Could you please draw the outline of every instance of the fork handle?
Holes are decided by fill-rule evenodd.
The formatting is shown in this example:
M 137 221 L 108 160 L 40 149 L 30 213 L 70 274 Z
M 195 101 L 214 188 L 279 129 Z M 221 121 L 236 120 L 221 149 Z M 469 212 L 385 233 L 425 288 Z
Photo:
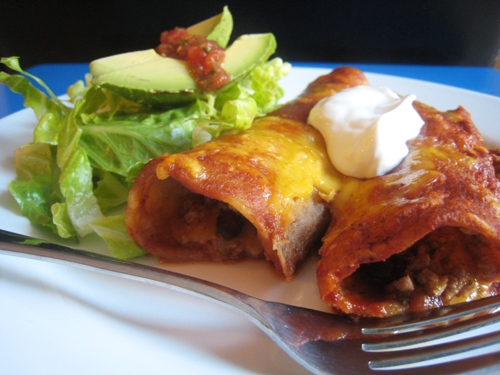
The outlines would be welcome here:
M 265 331 L 269 330 L 269 325 L 258 310 L 252 304 L 259 306 L 259 300 L 236 290 L 208 281 L 162 269 L 134 262 L 119 259 L 108 256 L 55 243 L 41 239 L 15 233 L 0 229 L 0 254 L 22 256 L 33 259 L 49 261 L 59 264 L 69 265 L 144 282 L 165 287 L 191 295 L 197 296 L 219 304 L 243 315 Z

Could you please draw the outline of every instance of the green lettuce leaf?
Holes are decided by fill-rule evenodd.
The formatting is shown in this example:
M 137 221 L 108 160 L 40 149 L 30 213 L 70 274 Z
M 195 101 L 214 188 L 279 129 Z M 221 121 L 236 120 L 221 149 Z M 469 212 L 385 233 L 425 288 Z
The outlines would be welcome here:
M 128 198 L 129 186 L 129 182 L 121 176 L 108 172 L 103 171 L 98 169 L 94 169 L 94 194 L 97 199 L 102 212 L 106 213 L 115 208 L 126 204 Z
M 258 115 L 262 116 L 275 109 L 278 102 L 284 95 L 284 90 L 279 83 L 280 79 L 287 75 L 291 69 L 291 65 L 279 58 L 275 58 L 267 62 L 256 67 L 242 84 L 250 88 L 252 92 L 251 96 L 256 102 L 259 110 Z
M 55 151 L 53 147 L 47 144 L 39 144 L 31 143 L 15 150 L 14 156 L 17 175 L 16 180 L 10 182 L 9 186 L 9 190 L 19 205 L 22 213 L 33 224 L 49 228 L 55 233 L 58 233 L 57 229 L 52 220 L 51 206 L 63 200 L 60 192 L 58 183 L 59 171 L 55 162 Z
M 120 259 L 131 259 L 146 254 L 146 252 L 137 245 L 127 231 L 124 215 L 116 215 L 112 216 L 109 216 L 93 222 L 92 226 L 95 232 L 105 241 L 113 256 Z
M 134 173 L 134 167 L 139 163 L 144 164 L 153 158 L 166 152 L 174 153 L 191 148 L 191 133 L 201 113 L 198 104 L 162 112 L 146 112 L 132 113 L 114 110 L 101 113 L 92 112 L 94 107 L 92 103 L 101 96 L 94 90 L 89 90 L 88 94 L 78 103 L 82 103 L 82 108 L 75 108 L 77 122 L 82 132 L 80 144 L 86 151 L 93 166 L 100 169 L 127 177 Z
M 0 83 L 4 84 L 14 92 L 23 95 L 24 99 L 24 106 L 32 108 L 35 114 L 38 119 L 45 115 L 53 117 L 55 121 L 59 120 L 70 111 L 53 93 L 45 84 L 42 80 L 22 70 L 19 64 L 19 59 L 16 57 L 11 57 L 7 58 L 1 58 L 0 61 L 9 68 L 21 74 L 12 75 L 5 72 L 0 72 Z M 46 93 L 34 86 L 31 81 L 35 82 L 44 89 Z
M 216 95 L 207 95 L 204 99 L 205 111 L 207 115 L 203 117 L 204 121 L 199 121 L 198 128 L 193 131 L 193 146 L 217 137 L 226 131 L 239 130 L 244 130 L 249 128 L 256 117 L 263 116 L 277 107 L 279 100 L 284 96 L 284 90 L 279 84 L 280 79 L 289 73 L 291 66 L 278 57 L 255 67 L 248 76 L 237 84 L 231 86 L 226 89 L 219 90 Z
M 58 235 L 62 238 L 70 238 L 78 236 L 76 230 L 73 225 L 70 217 L 68 213 L 67 204 L 58 202 L 51 205 L 52 220 L 56 228 Z
M 67 119 L 59 134 L 57 152 L 57 163 L 61 171 L 59 182 L 61 192 L 65 200 L 69 217 L 78 234 L 83 236 L 93 232 L 90 223 L 103 217 L 96 198 L 93 193 L 93 179 L 92 168 L 88 159 L 85 149 L 80 146 L 79 142 L 82 131 L 76 124 L 74 116 L 76 112 L 74 110 Z M 77 108 L 81 103 L 77 102 L 74 107 Z

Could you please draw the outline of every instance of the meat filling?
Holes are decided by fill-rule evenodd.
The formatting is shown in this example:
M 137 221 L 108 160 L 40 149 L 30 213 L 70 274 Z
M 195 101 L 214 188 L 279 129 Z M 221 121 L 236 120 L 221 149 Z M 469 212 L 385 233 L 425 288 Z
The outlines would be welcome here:
M 384 261 L 362 264 L 356 273 L 344 281 L 344 287 L 361 294 L 364 298 L 368 298 L 370 292 L 375 299 L 379 296 L 384 296 L 400 303 L 410 303 L 415 310 L 421 310 L 429 305 L 440 306 L 444 304 L 463 302 L 496 294 L 491 288 L 497 289 L 498 285 L 490 282 L 499 270 L 481 254 L 476 253 L 472 244 L 482 240 L 479 236 L 461 231 L 460 228 L 444 227 L 433 232 L 402 253 L 397 254 Z
M 255 227 L 245 218 L 228 204 L 193 193 L 185 189 L 185 194 L 171 220 L 172 235 L 179 244 L 188 248 L 202 248 L 211 260 L 235 259 L 242 257 L 262 257 L 263 249 L 257 238 Z

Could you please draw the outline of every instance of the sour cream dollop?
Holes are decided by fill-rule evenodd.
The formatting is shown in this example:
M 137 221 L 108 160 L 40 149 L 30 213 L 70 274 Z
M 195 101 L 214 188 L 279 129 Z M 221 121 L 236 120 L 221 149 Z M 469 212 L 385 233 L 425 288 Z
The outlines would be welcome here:
M 388 172 L 398 165 L 409 152 L 407 141 L 417 136 L 424 122 L 412 105 L 416 95 L 400 96 L 388 88 L 362 85 L 343 90 L 336 94 L 322 99 L 314 106 L 309 115 L 308 122 L 320 132 L 325 140 L 329 157 L 337 170 L 346 175 L 359 178 L 370 178 L 382 175 Z

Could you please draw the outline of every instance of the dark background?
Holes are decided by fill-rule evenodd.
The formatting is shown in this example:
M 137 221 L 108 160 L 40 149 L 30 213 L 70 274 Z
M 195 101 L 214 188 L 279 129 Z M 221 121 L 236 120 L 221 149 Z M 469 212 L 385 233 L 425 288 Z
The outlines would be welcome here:
M 86 62 L 112 54 L 156 47 L 161 32 L 178 26 L 186 27 L 220 13 L 224 5 L 228 5 L 234 19 L 233 38 L 245 33 L 273 32 L 278 40 L 277 54 L 288 61 L 301 62 L 315 61 L 320 62 L 381 63 L 444 65 L 493 66 L 500 42 L 500 0 L 378 0 L 286 1 L 259 0 L 247 1 L 142 0 L 130 1 L 71 1 L 51 0 L 42 2 L 4 1 L 0 8 L 0 56 L 20 56 L 23 68 L 43 63 L 64 62 Z

